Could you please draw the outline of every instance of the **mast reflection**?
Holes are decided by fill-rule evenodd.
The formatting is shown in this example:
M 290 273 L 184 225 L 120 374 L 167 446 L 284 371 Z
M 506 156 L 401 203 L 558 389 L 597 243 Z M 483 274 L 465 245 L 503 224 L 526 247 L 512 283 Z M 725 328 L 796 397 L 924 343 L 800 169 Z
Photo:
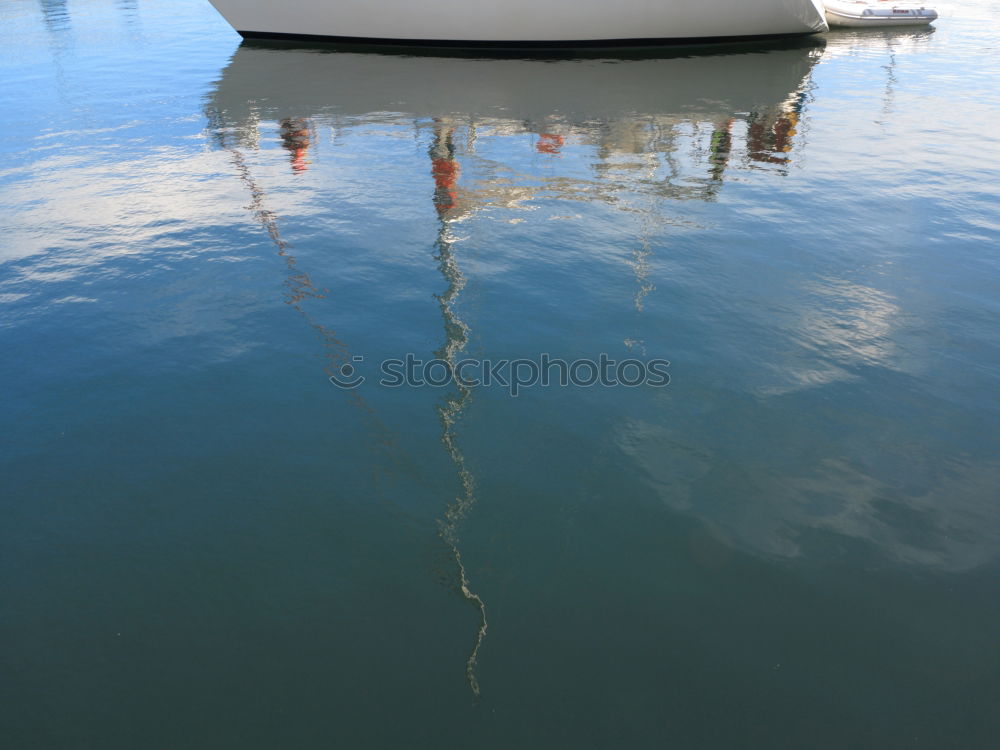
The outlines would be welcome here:
M 301 270 L 297 259 L 290 251 L 290 245 L 281 234 L 277 215 L 266 206 L 267 193 L 254 176 L 245 156 L 241 149 L 249 146 L 234 137 L 221 112 L 210 108 L 206 113 L 209 119 L 209 131 L 218 147 L 227 153 L 238 176 L 250 195 L 251 201 L 246 208 L 267 233 L 278 254 L 284 261 L 288 274 L 285 280 L 285 303 L 294 309 L 319 336 L 323 343 L 325 364 L 324 371 L 328 377 L 343 374 L 343 368 L 352 361 L 351 353 L 344 341 L 339 338 L 335 330 L 315 320 L 303 303 L 310 299 L 324 299 L 328 290 L 317 287 L 308 272 Z M 349 401 L 362 411 L 380 449 L 386 452 L 391 463 L 398 465 L 404 463 L 397 453 L 395 437 L 357 390 L 348 390 Z M 249 147 L 257 145 L 254 140 Z
M 454 252 L 454 239 L 450 232 L 449 223 L 458 211 L 457 184 L 460 168 L 455 153 L 454 139 L 455 127 L 442 119 L 435 119 L 433 126 L 433 141 L 429 151 L 435 188 L 433 199 L 439 222 L 436 244 L 438 267 L 447 285 L 445 291 L 437 297 L 444 325 L 445 340 L 434 356 L 445 362 L 453 372 L 458 356 L 468 344 L 470 330 L 455 310 L 455 304 L 466 282 Z M 466 677 L 473 693 L 478 699 L 480 691 L 476 670 L 479 653 L 488 628 L 485 601 L 472 588 L 462 557 L 458 532 L 459 526 L 476 502 L 475 481 L 456 438 L 455 429 L 472 400 L 472 390 L 460 379 L 456 378 L 453 392 L 445 395 L 437 410 L 441 425 L 441 442 L 455 467 L 460 485 L 460 492 L 448 507 L 439 523 L 440 536 L 449 547 L 457 568 L 459 589 L 463 597 L 477 607 L 481 618 L 472 650 L 467 660 Z

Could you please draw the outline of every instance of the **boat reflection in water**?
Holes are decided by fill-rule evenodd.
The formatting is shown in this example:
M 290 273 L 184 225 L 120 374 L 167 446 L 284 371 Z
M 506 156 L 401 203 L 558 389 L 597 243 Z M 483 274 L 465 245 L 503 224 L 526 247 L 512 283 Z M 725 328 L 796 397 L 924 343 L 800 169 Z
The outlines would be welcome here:
M 467 347 L 472 332 L 456 306 L 466 284 L 455 225 L 490 207 L 529 208 L 534 200 L 594 201 L 619 208 L 628 222 L 638 215 L 644 227 L 662 220 L 664 201 L 714 200 L 728 173 L 735 169 L 766 169 L 782 175 L 793 159 L 795 138 L 811 70 L 822 51 L 821 43 L 752 52 L 644 59 L 530 60 L 411 56 L 286 49 L 244 44 L 236 53 L 206 105 L 216 143 L 231 153 L 241 180 L 250 191 L 254 216 L 277 239 L 280 213 L 267 205 L 270 185 L 252 173 L 247 153 L 278 148 L 291 156 L 284 180 L 296 181 L 338 151 L 340 139 L 354 130 L 369 138 L 414 138 L 423 154 L 423 168 L 394 184 L 426 197 L 427 223 L 437 225 L 433 257 L 445 287 L 436 295 L 444 329 L 436 357 L 454 365 Z M 474 587 L 463 562 L 459 534 L 461 523 L 476 502 L 476 480 L 466 461 L 455 431 L 473 400 L 473 391 L 460 383 L 438 403 L 441 445 L 454 467 L 460 488 L 457 497 L 443 505 L 439 531 L 456 567 L 455 586 L 481 617 L 465 668 L 470 688 L 478 696 L 477 659 L 487 631 L 487 606 Z M 629 260 L 636 279 L 635 310 L 642 312 L 643 298 L 654 288 L 648 279 L 650 244 L 643 242 Z M 310 174 L 312 189 L 322 190 L 321 176 Z M 523 167 L 539 159 L 548 161 L 545 169 Z M 309 319 L 301 298 L 295 308 Z M 275 180 L 273 163 L 262 170 Z M 630 349 L 642 341 L 625 340 Z M 397 195 L 400 205 L 412 196 Z M 278 252 L 287 256 L 283 239 Z
M 631 182 L 629 174 L 672 198 L 711 198 L 731 165 L 783 168 L 789 163 L 810 69 L 822 53 L 822 41 L 813 41 L 793 48 L 740 53 L 644 59 L 540 60 L 481 59 L 285 49 L 243 44 L 235 54 L 207 107 L 216 129 L 225 128 L 243 147 L 254 147 L 277 130 L 298 172 L 306 168 L 306 153 L 315 138 L 309 129 L 321 124 L 336 131 L 356 125 L 391 124 L 428 132 L 442 122 L 473 137 L 454 138 L 454 159 L 474 157 L 481 140 L 533 135 L 535 152 L 560 157 L 570 147 L 587 149 L 594 168 L 585 188 L 594 188 L 593 179 Z M 475 203 L 531 194 L 530 185 L 458 187 L 456 200 Z M 554 176 L 563 189 L 585 187 L 566 173 Z M 629 169 L 642 162 L 642 175 Z

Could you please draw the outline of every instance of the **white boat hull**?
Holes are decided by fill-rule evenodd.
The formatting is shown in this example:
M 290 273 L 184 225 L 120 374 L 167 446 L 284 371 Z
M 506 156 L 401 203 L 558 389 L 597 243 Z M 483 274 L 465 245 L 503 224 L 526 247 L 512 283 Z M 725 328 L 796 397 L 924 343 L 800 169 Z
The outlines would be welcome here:
M 242 36 L 264 38 L 324 38 L 440 44 L 532 45 L 586 43 L 606 44 L 773 36 L 818 33 L 828 29 L 821 0 L 585 0 L 421 0 L 209 0 Z

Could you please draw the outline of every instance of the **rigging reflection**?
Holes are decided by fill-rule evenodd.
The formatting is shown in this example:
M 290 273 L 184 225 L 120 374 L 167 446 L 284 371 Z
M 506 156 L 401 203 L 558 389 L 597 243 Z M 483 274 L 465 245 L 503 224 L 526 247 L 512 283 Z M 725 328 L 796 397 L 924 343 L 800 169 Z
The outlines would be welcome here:
M 349 360 L 349 352 L 346 346 L 331 329 L 314 321 L 301 303 L 310 298 L 323 299 L 326 293 L 315 285 L 309 274 L 299 269 L 296 257 L 289 252 L 289 244 L 282 236 L 275 213 L 265 206 L 266 192 L 255 179 L 245 156 L 236 145 L 230 143 L 226 129 L 220 124 L 217 113 L 214 114 L 212 129 L 218 146 L 229 153 L 233 165 L 240 179 L 250 194 L 251 202 L 247 208 L 257 222 L 265 229 L 279 256 L 283 258 L 289 274 L 285 281 L 286 293 L 286 303 L 302 315 L 321 337 L 327 352 L 326 374 L 331 375 Z
M 254 219 L 266 232 L 277 253 L 284 261 L 288 274 L 285 280 L 285 303 L 295 310 L 320 337 L 324 351 L 324 372 L 328 377 L 343 373 L 343 367 L 352 361 L 350 350 L 334 329 L 316 320 L 304 303 L 309 300 L 323 300 L 329 290 L 319 288 L 308 273 L 300 268 L 298 259 L 290 251 L 290 245 L 281 233 L 277 214 L 266 206 L 267 193 L 255 177 L 240 144 L 233 139 L 231 130 L 226 126 L 224 117 L 216 110 L 209 109 L 206 113 L 209 119 L 209 130 L 216 145 L 227 153 L 238 177 L 250 195 L 251 201 L 246 207 Z M 397 467 L 405 463 L 399 454 L 395 437 L 391 431 L 379 418 L 375 411 L 357 390 L 347 390 L 348 398 L 362 413 L 379 451 L 384 454 L 387 461 Z

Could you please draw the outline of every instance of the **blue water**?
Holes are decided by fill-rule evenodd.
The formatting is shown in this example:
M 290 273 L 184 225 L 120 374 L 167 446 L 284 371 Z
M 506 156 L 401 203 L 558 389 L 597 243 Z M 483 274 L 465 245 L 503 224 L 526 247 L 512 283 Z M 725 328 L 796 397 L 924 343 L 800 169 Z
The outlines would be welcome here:
M 829 34 L 800 42 L 566 60 L 386 55 L 364 50 L 245 44 L 203 0 L 6 0 L 0 21 L 0 745 L 23 749 L 362 747 L 994 748 L 1000 731 L 1000 256 L 1000 24 L 987 0 L 944 5 L 935 30 Z M 383 359 L 537 360 L 543 352 L 559 359 L 669 360 L 670 385 L 526 387 L 515 397 L 503 386 L 386 387 L 378 382 Z M 348 364 L 366 381 L 353 390 L 332 384 Z

